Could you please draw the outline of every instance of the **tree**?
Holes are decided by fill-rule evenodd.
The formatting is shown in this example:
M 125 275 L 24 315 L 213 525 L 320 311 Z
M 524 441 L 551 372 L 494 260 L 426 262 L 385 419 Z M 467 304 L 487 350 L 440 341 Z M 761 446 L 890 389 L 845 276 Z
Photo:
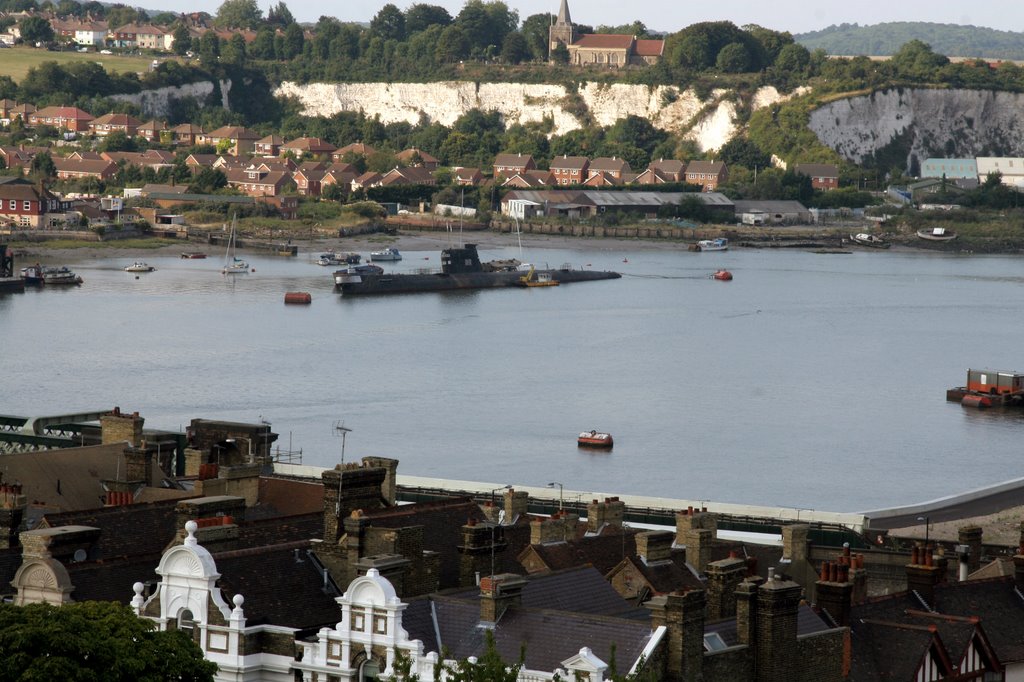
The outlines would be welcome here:
M 145 13 L 128 6 L 118 4 L 108 9 L 106 13 L 106 19 L 111 30 L 121 26 L 139 21 L 144 21 L 146 17 Z
M 450 26 L 453 20 L 448 10 L 441 6 L 422 3 L 416 3 L 409 7 L 405 14 L 405 28 L 408 35 L 416 33 L 435 25 L 443 27 Z
M 56 177 L 56 168 L 49 151 L 39 152 L 33 159 L 30 168 L 32 174 L 37 177 L 48 178 L 52 178 Z
M 805 72 L 811 61 L 811 56 L 807 48 L 802 45 L 796 43 L 792 43 L 785 46 L 780 50 L 775 62 L 775 67 L 780 71 L 795 75 L 801 75 Z
M 246 59 L 247 48 L 244 37 L 239 33 L 235 33 L 231 37 L 224 45 L 221 54 L 221 58 L 224 63 L 236 66 L 244 66 Z
M 751 56 L 746 46 L 738 41 L 724 46 L 719 52 L 716 59 L 716 65 L 719 70 L 728 73 L 743 73 L 751 70 Z
M 211 193 L 226 186 L 227 182 L 226 176 L 220 169 L 216 169 L 209 167 L 204 167 L 195 177 L 189 187 L 190 192 L 203 194 L 207 193 Z
M 294 17 L 283 0 L 276 5 L 271 5 L 268 11 L 267 20 L 267 24 L 274 26 L 279 26 L 283 28 L 295 22 Z
M 440 63 L 454 63 L 462 60 L 468 56 L 469 48 L 469 42 L 463 30 L 457 25 L 450 25 L 444 29 L 439 38 L 435 52 L 436 58 Z
M 107 152 L 132 152 L 136 151 L 136 145 L 134 139 L 130 137 L 123 131 L 114 131 L 107 135 L 104 139 L 100 146 L 100 151 Z
M 570 60 L 570 54 L 566 45 L 559 43 L 556 47 L 551 50 L 551 60 L 557 64 L 568 64 Z
M 769 155 L 764 152 L 755 144 L 746 138 L 735 137 L 720 148 L 717 157 L 729 166 L 740 166 L 750 169 L 759 168 L 763 169 L 769 166 L 771 162 Z
M 262 21 L 262 13 L 255 0 L 225 0 L 218 9 L 215 21 L 216 25 L 221 27 L 246 29 L 258 26 Z
M 199 51 L 200 61 L 203 66 L 207 68 L 211 68 L 217 64 L 220 52 L 220 39 L 213 30 L 202 33 L 199 43 Z
M 0 651 L 4 652 L 4 679 L 33 680 L 105 680 L 111 682 L 125 682 L 139 680 L 186 680 L 194 682 L 212 682 L 217 665 L 204 660 L 201 649 L 182 631 L 155 631 L 152 622 L 138 617 L 126 606 L 110 602 L 83 602 L 58 606 L 39 604 L 24 606 L 0 604 Z
M 549 40 L 549 28 L 553 21 L 553 16 L 549 13 L 541 13 L 529 16 L 522 24 L 521 32 L 527 43 L 533 59 L 537 61 L 543 61 L 548 58 Z
M 251 56 L 256 59 L 271 60 L 275 58 L 275 51 L 274 40 L 275 36 L 274 31 L 270 27 L 264 26 L 259 29 L 253 42 L 248 49 Z
M 477 56 L 485 56 L 490 50 L 497 51 L 503 43 L 506 36 L 518 28 L 518 13 L 509 9 L 505 3 L 498 0 L 485 3 L 481 0 L 468 0 L 456 19 L 456 25 L 463 29 L 469 42 L 472 53 Z
M 525 37 L 520 32 L 512 32 L 507 35 L 502 46 L 501 57 L 503 61 L 512 64 L 518 64 L 530 58 L 531 53 Z
M 19 26 L 22 39 L 26 42 L 31 43 L 35 43 L 39 42 L 44 43 L 51 42 L 54 37 L 54 33 L 49 21 L 40 17 L 33 16 L 25 18 L 21 21 Z
M 192 48 L 192 38 L 187 26 L 180 25 L 173 30 L 173 51 L 180 56 L 187 54 Z
M 284 58 L 290 60 L 302 54 L 304 49 L 305 39 L 302 29 L 297 23 L 292 23 L 285 29 L 284 38 Z
M 371 34 L 385 40 L 392 40 L 403 41 L 406 36 L 406 17 L 396 5 L 389 3 L 384 5 L 371 21 L 370 26 Z

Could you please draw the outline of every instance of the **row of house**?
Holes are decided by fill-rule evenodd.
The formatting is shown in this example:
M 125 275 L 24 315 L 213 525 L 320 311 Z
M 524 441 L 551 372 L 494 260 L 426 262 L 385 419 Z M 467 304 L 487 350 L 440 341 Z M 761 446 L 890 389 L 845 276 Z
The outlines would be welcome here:
M 618 672 L 669 680 L 800 682 L 963 679 L 1016 680 L 1024 676 L 1024 541 L 987 562 L 980 527 L 961 528 L 964 559 L 955 563 L 934 541 L 915 542 L 911 553 L 829 546 L 811 540 L 808 524 L 783 525 L 781 544 L 731 539 L 718 530 L 718 515 L 692 506 L 674 513 L 674 526 L 647 531 L 628 526 L 625 502 L 611 496 L 547 515 L 530 513 L 537 499 L 510 487 L 498 499 L 455 497 L 399 505 L 398 461 L 371 456 L 303 478 L 267 465 L 276 435 L 266 426 L 194 419 L 180 444 L 174 435 L 144 430 L 143 417 L 114 409 L 63 449 L 8 454 L 0 487 L 0 576 L 7 600 L 17 605 L 102 600 L 124 603 L 161 629 L 185 631 L 219 669 L 216 680 L 363 680 L 393 673 L 401 656 L 421 680 L 435 680 L 438 665 L 484 654 L 489 638 L 507 662 L 522 661 L 521 680 L 611 679 L 613 658 Z

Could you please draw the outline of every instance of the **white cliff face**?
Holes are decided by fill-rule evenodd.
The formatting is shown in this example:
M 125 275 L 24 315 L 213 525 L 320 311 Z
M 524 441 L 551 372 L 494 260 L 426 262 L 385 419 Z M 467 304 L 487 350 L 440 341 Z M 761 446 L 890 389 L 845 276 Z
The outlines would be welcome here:
M 228 94 L 231 88 L 231 81 L 227 80 L 215 84 L 209 81 L 203 81 L 177 86 L 171 86 L 151 90 L 147 90 L 134 94 L 124 94 L 112 95 L 111 99 L 130 102 L 138 106 L 143 114 L 148 117 L 163 118 L 168 116 L 171 101 L 188 97 L 192 97 L 202 103 L 218 86 L 223 109 L 230 109 L 228 101 Z
M 1024 156 L 1024 95 L 1004 92 L 925 89 L 894 89 L 829 103 L 811 113 L 810 128 L 821 141 L 852 162 L 859 163 L 895 142 L 907 148 L 907 170 L 915 159 L 919 162 L 931 157 L 972 157 L 986 153 L 1010 156 Z
M 449 81 L 436 83 L 366 83 L 340 84 L 318 83 L 302 85 L 285 81 L 275 92 L 276 96 L 296 98 L 304 107 L 303 114 L 311 116 L 331 116 L 342 111 L 361 112 L 370 117 L 379 116 L 383 123 L 404 122 L 416 124 L 423 113 L 432 121 L 449 126 L 470 109 L 501 112 L 507 124 L 537 122 L 550 118 L 554 124 L 553 134 L 560 135 L 582 127 L 581 121 L 565 109 L 573 98 L 565 86 L 546 84 L 480 83 Z M 683 91 L 673 86 L 650 87 L 643 85 L 586 83 L 579 87 L 578 94 L 597 124 L 607 126 L 631 114 L 647 118 L 658 128 L 674 132 L 685 132 L 703 149 L 717 149 L 736 133 L 735 109 L 731 102 L 723 102 L 710 108 L 690 131 L 691 124 L 705 106 L 691 90 Z M 784 99 L 774 88 L 764 88 L 754 97 L 755 107 L 768 106 Z

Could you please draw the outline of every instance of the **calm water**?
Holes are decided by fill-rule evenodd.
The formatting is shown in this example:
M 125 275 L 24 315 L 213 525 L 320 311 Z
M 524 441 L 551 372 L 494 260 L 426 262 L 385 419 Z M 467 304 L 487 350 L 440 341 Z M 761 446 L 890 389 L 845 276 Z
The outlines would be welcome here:
M 527 257 L 540 264 L 569 262 L 625 272 L 623 280 L 540 289 L 343 299 L 332 292 L 331 268 L 317 267 L 305 253 L 297 259 L 248 257 L 257 273 L 226 280 L 219 273 L 219 260 L 148 259 L 159 271 L 136 278 L 120 270 L 130 259 L 68 262 L 86 279 L 82 288 L 0 296 L 0 414 L 28 415 L 114 407 L 142 412 L 151 427 L 179 430 L 195 417 L 247 421 L 270 420 L 284 443 L 303 448 L 305 464 L 329 466 L 338 460 L 341 444 L 331 431 L 337 419 L 350 428 L 346 457 L 380 455 L 399 458 L 405 474 L 531 485 L 558 480 L 565 488 L 849 511 L 924 500 L 1021 475 L 1022 414 L 971 411 L 943 401 L 946 387 L 962 383 L 968 366 L 1024 370 L 1020 356 L 1024 294 L 1024 265 L 1018 257 L 957 257 L 875 251 L 845 255 L 738 250 L 714 255 L 652 250 L 616 251 L 583 245 L 571 251 L 536 249 Z M 613 432 L 617 443 L 611 455 L 576 450 L 575 434 L 590 427 Z M 438 265 L 438 252 L 407 252 L 401 270 Z M 292 289 L 313 292 L 312 306 L 284 306 L 283 293 Z M 709 280 L 706 275 L 724 265 L 736 274 L 731 284 Z M 516 249 L 482 251 L 484 259 L 518 256 Z

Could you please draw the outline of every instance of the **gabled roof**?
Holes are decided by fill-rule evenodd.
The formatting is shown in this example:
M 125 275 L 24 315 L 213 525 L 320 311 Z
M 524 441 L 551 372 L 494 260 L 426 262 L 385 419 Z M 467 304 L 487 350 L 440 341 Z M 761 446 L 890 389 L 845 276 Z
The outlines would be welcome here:
M 532 155 L 526 154 L 501 153 L 495 156 L 494 166 L 518 168 L 526 168 L 528 164 L 533 164 L 534 162 Z
M 142 124 L 138 126 L 139 131 L 150 131 L 157 132 L 167 130 L 168 126 L 165 122 L 156 120 L 154 119 Z
M 345 146 L 335 151 L 334 154 L 340 157 L 350 153 L 355 155 L 370 156 L 377 152 L 373 147 L 360 142 L 356 142 Z
M 184 123 L 173 127 L 171 130 L 176 134 L 183 135 L 196 135 L 203 134 L 203 129 L 197 125 L 189 123 Z
M 292 150 L 300 152 L 319 153 L 329 153 L 334 152 L 337 148 L 333 145 L 318 138 L 306 137 L 302 137 L 280 145 L 282 150 Z
M 648 39 L 637 39 L 634 50 L 636 55 L 643 57 L 659 57 L 663 55 L 664 49 L 664 40 Z
M 721 161 L 697 160 L 689 162 L 686 168 L 686 174 L 699 173 L 717 175 L 725 170 L 726 164 Z
M 686 163 L 682 161 L 674 159 L 665 159 L 663 158 L 649 163 L 648 168 L 659 172 L 671 174 L 682 174 L 686 168 Z
M 410 162 L 418 155 L 421 161 L 424 163 L 438 164 L 440 160 L 423 150 L 415 148 L 411 148 L 402 151 L 396 154 L 396 159 L 404 163 Z
M 37 118 L 55 118 L 76 120 L 89 121 L 93 120 L 93 116 L 87 112 L 76 107 L 68 107 L 52 106 L 33 112 Z
M 807 164 L 798 164 L 794 166 L 794 172 L 800 174 L 812 177 L 838 178 L 839 174 L 838 166 L 831 164 L 805 163 Z
M 141 125 L 141 121 L 129 115 L 120 113 L 108 113 L 93 120 L 90 125 L 94 126 L 107 125 L 124 126 L 137 127 Z
M 97 173 L 116 172 L 116 164 L 107 160 L 92 160 L 90 159 L 80 160 L 61 158 L 53 158 L 54 166 L 58 172 Z
M 517 557 L 522 561 L 529 552 L 549 570 L 554 571 L 587 565 L 591 565 L 603 575 L 607 574 L 625 558 L 635 555 L 636 549 L 635 530 L 609 530 L 598 535 L 588 536 L 563 542 L 540 544 L 532 544 Z
M 617 34 L 583 34 L 573 43 L 573 47 L 588 49 L 599 49 L 604 50 L 609 49 L 628 50 L 632 47 L 634 40 L 633 35 Z
M 560 170 L 583 170 L 587 168 L 590 163 L 589 157 L 579 156 L 568 157 L 564 155 L 561 157 L 554 157 L 551 161 L 549 167 L 551 171 Z
M 258 140 L 256 144 L 263 145 L 269 145 L 280 146 L 283 142 L 283 138 L 277 135 L 272 134 Z
M 590 162 L 589 171 L 593 173 L 597 171 L 620 173 L 630 172 L 631 168 L 626 160 L 615 157 L 598 157 Z
M 257 140 L 258 136 L 253 132 L 244 127 L 238 126 L 224 126 L 206 134 L 207 137 L 219 139 L 253 140 Z

